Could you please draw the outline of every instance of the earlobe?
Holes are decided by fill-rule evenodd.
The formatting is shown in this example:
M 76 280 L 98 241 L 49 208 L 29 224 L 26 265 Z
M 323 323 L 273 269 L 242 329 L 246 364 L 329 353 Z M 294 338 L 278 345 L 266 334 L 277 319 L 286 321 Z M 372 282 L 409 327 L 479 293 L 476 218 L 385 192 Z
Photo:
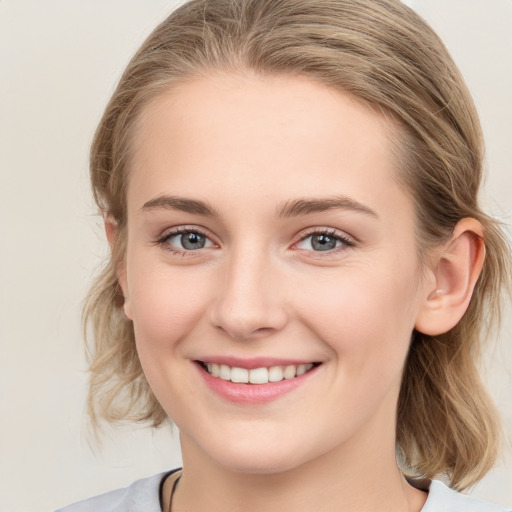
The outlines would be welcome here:
M 124 312 L 128 319 L 132 320 L 132 314 L 128 291 L 126 275 L 126 267 L 125 260 L 123 257 L 117 265 L 116 273 L 118 282 L 124 298 L 123 308 Z M 112 258 L 115 258 L 116 246 L 117 239 L 119 234 L 117 222 L 110 216 L 106 216 L 104 220 L 105 233 L 111 250 Z
M 420 332 L 433 336 L 447 332 L 458 323 L 468 308 L 475 286 L 482 269 L 485 257 L 485 249 L 482 226 L 476 219 L 467 218 L 459 221 L 447 243 L 442 247 L 433 265 L 433 271 L 435 285 L 425 292 L 426 297 L 417 318 L 415 329 Z

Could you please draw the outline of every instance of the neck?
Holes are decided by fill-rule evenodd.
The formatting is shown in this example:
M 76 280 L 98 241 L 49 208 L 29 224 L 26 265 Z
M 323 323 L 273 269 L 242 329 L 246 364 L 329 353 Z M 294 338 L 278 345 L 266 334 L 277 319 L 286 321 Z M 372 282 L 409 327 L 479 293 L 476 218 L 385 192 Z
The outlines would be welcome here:
M 223 467 L 207 456 L 190 440 L 182 436 L 183 463 L 184 468 L 179 487 L 173 499 L 173 512 L 192 510 L 199 512 L 252 511 L 280 512 L 291 508 L 296 512 L 318 512 L 320 502 L 322 511 L 340 510 L 340 504 L 350 512 L 369 511 L 419 512 L 426 499 L 425 494 L 409 486 L 400 472 L 395 460 L 394 445 L 385 447 L 375 442 L 370 451 L 367 443 L 363 452 L 352 447 L 340 446 L 328 453 L 287 470 L 273 473 L 255 473 L 236 471 Z M 375 454 L 370 458 L 361 457 L 362 452 Z M 165 502 L 170 498 L 170 487 L 168 487 L 168 497 Z

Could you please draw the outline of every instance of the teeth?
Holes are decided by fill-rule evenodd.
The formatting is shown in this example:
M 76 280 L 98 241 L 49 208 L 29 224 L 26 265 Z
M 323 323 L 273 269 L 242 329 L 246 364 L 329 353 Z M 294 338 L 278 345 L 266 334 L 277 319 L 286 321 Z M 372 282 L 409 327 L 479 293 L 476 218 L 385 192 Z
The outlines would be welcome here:
M 284 369 L 283 374 L 284 379 L 290 379 L 295 377 L 296 375 L 296 367 L 293 365 L 289 365 Z
M 268 383 L 269 379 L 269 372 L 267 368 L 258 368 L 256 369 L 252 369 L 248 372 L 249 374 L 249 382 L 253 384 L 263 384 Z
M 277 382 L 283 380 L 283 372 L 282 368 L 278 366 L 274 366 L 269 369 L 268 381 L 271 382 Z
M 307 371 L 305 363 L 297 366 L 296 375 L 299 376 L 303 374 Z
M 220 365 L 219 372 L 219 377 L 224 380 L 231 380 L 231 368 L 226 365 Z
M 312 363 L 296 365 L 288 365 L 284 367 L 279 366 L 275 366 L 268 368 L 263 367 L 249 370 L 237 367 L 230 367 L 226 365 L 220 365 L 213 363 L 206 363 L 207 370 L 212 376 L 236 383 L 265 384 L 271 382 L 278 382 L 284 379 L 291 379 L 304 374 L 313 367 Z
M 230 379 L 232 382 L 241 383 L 248 383 L 249 381 L 249 370 L 235 367 L 231 368 L 231 375 Z

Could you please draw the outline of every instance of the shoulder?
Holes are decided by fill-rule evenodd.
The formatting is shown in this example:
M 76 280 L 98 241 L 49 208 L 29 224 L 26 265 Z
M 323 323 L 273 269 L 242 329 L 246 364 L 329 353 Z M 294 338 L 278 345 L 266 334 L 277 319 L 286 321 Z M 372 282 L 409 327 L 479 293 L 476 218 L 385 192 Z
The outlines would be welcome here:
M 160 501 L 160 487 L 162 482 L 171 472 L 158 474 L 144 479 L 138 480 L 126 488 L 117 489 L 85 500 L 74 503 L 58 510 L 55 512 L 134 512 L 143 510 L 145 512 L 161 512 Z
M 512 512 L 512 509 L 493 504 L 489 502 L 465 495 L 459 493 L 449 488 L 440 481 L 433 480 L 430 485 L 428 498 L 421 512 Z

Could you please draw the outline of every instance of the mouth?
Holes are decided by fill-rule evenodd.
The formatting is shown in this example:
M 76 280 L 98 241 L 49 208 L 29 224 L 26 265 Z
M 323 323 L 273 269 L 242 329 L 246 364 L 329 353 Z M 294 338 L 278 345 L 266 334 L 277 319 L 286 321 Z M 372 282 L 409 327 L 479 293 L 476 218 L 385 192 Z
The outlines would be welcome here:
M 320 365 L 321 363 L 315 362 L 298 364 L 280 365 L 265 367 L 252 368 L 250 369 L 204 361 L 195 361 L 198 365 L 212 377 L 239 384 L 261 385 L 279 382 L 285 380 L 292 380 L 309 372 Z

